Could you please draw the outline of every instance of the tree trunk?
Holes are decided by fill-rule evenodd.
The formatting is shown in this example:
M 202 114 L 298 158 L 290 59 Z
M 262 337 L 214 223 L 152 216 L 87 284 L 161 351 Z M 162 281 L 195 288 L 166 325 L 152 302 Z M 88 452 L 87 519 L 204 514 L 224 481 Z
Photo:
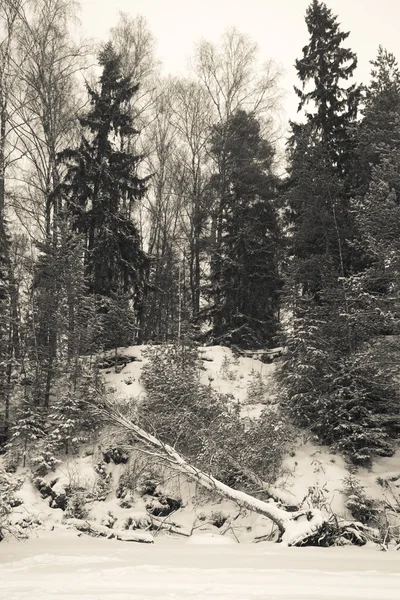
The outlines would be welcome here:
M 139 442 L 147 448 L 146 452 L 163 460 L 172 468 L 196 481 L 203 487 L 235 502 L 238 506 L 259 514 L 273 521 L 277 526 L 280 532 L 281 541 L 288 545 L 295 545 L 304 539 L 314 534 L 327 520 L 319 509 L 315 509 L 292 512 L 283 509 L 273 502 L 266 502 L 256 498 L 244 492 L 233 489 L 215 478 L 192 465 L 170 445 L 164 443 L 154 436 L 141 428 L 132 421 L 119 412 L 115 406 L 103 400 L 102 404 L 94 408 L 107 421 L 129 432 Z M 306 522 L 298 520 L 302 517 L 306 517 Z

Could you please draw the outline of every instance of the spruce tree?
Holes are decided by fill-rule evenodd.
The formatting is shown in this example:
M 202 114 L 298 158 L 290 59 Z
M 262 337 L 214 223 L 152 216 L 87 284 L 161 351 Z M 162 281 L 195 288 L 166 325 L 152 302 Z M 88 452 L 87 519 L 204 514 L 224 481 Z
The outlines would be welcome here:
M 91 108 L 80 120 L 82 135 L 79 148 L 64 151 L 60 157 L 67 167 L 67 173 L 61 187 L 67 209 L 73 221 L 73 228 L 84 236 L 86 273 L 90 293 L 101 296 L 130 292 L 139 302 L 143 281 L 143 272 L 145 261 L 137 228 L 132 219 L 134 203 L 143 196 L 147 184 L 137 173 L 140 156 L 133 154 L 133 139 L 138 132 L 134 128 L 132 116 L 129 106 L 138 86 L 122 75 L 120 58 L 109 42 L 99 54 L 99 64 L 103 69 L 97 88 L 88 87 Z
M 356 56 L 350 49 L 343 46 L 350 33 L 341 32 L 337 18 L 327 6 L 317 0 L 313 0 L 306 13 L 306 22 L 309 34 L 309 42 L 303 49 L 303 56 L 294 63 L 302 88 L 294 88 L 300 100 L 299 111 L 305 109 L 306 122 L 301 124 L 292 123 L 293 132 L 289 146 L 289 177 L 286 183 L 286 198 L 288 222 L 291 228 L 291 250 L 295 257 L 301 261 L 301 283 L 305 291 L 318 295 L 324 284 L 322 280 L 329 270 L 328 279 L 345 276 L 350 270 L 354 259 L 354 251 L 350 243 L 354 235 L 354 226 L 349 204 L 352 188 L 350 181 L 354 160 L 354 129 L 361 89 L 355 84 L 349 85 L 345 84 L 352 76 L 357 64 Z M 323 274 L 318 282 L 315 277 L 317 272 Z
M 320 441 L 342 451 L 358 463 L 369 464 L 374 454 L 387 455 L 393 453 L 400 423 L 398 418 L 399 398 L 397 390 L 381 365 L 375 362 L 369 343 L 385 319 L 379 313 L 366 323 L 365 315 L 372 316 L 374 300 L 361 275 L 366 263 L 371 260 L 371 253 L 362 240 L 364 231 L 376 229 L 377 223 L 373 217 L 367 224 L 367 214 L 355 218 L 355 204 L 351 197 L 359 188 L 359 180 L 353 182 L 356 160 L 356 112 L 359 89 L 354 85 L 344 86 L 356 67 L 356 56 L 342 45 L 348 35 L 341 32 L 336 18 L 325 5 L 315 0 L 308 9 L 306 19 L 311 39 L 296 66 L 304 88 L 298 91 L 301 108 L 312 102 L 315 110 L 307 112 L 305 124 L 294 125 L 290 149 L 290 169 L 285 192 L 291 258 L 288 262 L 285 288 L 287 307 L 292 316 L 285 343 L 289 351 L 281 371 L 289 411 L 300 425 L 310 427 Z
M 349 125 L 355 121 L 360 97 L 360 88 L 356 84 L 346 85 L 347 81 L 351 78 L 357 65 L 357 57 L 352 50 L 342 46 L 349 36 L 349 32 L 342 32 L 337 18 L 326 5 L 318 0 L 314 0 L 307 9 L 305 19 L 309 35 L 309 42 L 303 49 L 303 56 L 295 62 L 297 73 L 303 87 L 294 89 L 300 100 L 299 109 L 306 109 L 307 124 L 311 125 L 313 132 L 322 143 L 330 158 L 331 163 L 344 173 L 347 167 L 346 162 L 351 145 L 351 138 L 349 138 Z
M 262 138 L 259 122 L 251 115 L 239 110 L 225 122 L 215 127 L 211 141 L 211 152 L 218 167 L 210 182 L 210 192 L 216 197 L 216 234 L 213 247 L 211 291 L 214 339 L 227 341 L 245 347 L 257 347 L 271 344 L 277 330 L 278 300 L 280 281 L 278 270 L 279 228 L 275 201 L 277 180 L 273 173 L 274 152 L 270 143 Z
M 373 168 L 377 166 L 381 159 L 400 149 L 400 73 L 398 63 L 394 55 L 380 46 L 375 60 L 371 61 L 372 68 L 370 84 L 366 87 L 364 95 L 364 106 L 362 112 L 363 117 L 357 129 L 356 137 L 358 177 L 359 183 L 358 196 L 365 194 L 371 180 Z

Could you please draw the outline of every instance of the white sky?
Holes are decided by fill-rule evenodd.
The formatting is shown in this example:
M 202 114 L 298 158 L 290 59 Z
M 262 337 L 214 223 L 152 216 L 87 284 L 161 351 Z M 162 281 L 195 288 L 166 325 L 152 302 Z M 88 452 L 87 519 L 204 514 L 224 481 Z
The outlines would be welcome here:
M 81 20 L 84 34 L 102 40 L 107 40 L 109 29 L 117 23 L 119 10 L 134 15 L 140 14 L 146 17 L 150 29 L 157 41 L 158 58 L 162 61 L 165 73 L 184 74 L 188 59 L 196 42 L 203 38 L 217 41 L 220 35 L 227 27 L 234 26 L 240 31 L 247 34 L 258 43 L 262 60 L 275 59 L 286 72 L 281 84 L 286 93 L 284 108 L 291 118 L 295 118 L 297 102 L 292 86 L 297 83 L 293 65 L 296 58 L 300 57 L 302 48 L 309 38 L 303 17 L 310 0 L 81 0 Z M 376 56 L 379 43 L 384 46 L 400 60 L 400 0 L 328 0 L 327 4 L 339 18 L 343 31 L 351 31 L 347 44 L 358 54 L 359 66 L 356 79 L 367 83 L 370 69 L 369 61 Z

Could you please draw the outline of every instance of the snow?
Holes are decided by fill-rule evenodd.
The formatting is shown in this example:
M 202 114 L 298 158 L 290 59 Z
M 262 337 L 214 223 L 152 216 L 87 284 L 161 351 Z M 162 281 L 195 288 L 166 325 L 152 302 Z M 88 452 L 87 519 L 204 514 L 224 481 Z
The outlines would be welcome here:
M 140 382 L 140 376 L 143 365 L 147 361 L 145 353 L 146 346 L 134 346 L 118 349 L 118 354 L 134 358 L 134 360 L 126 365 L 120 373 L 115 373 L 114 367 L 102 370 L 108 391 L 115 393 L 116 397 L 120 399 L 140 398 L 145 392 L 143 387 Z M 114 353 L 107 353 L 111 355 Z
M 165 538 L 153 545 L 127 544 L 118 541 L 78 537 L 71 532 L 60 532 L 56 535 L 47 533 L 23 543 L 12 542 L 0 545 L 0 568 L 1 596 L 10 600 L 125 600 L 155 599 L 216 600 L 398 600 L 400 581 L 400 553 L 383 553 L 371 548 L 287 548 L 272 544 L 227 544 L 222 547 L 206 535 L 208 543 L 196 544 Z
M 173 536 L 153 530 L 154 544 L 132 543 L 119 540 L 145 536 L 148 497 L 129 496 L 130 508 L 123 507 L 115 494 L 119 478 L 127 466 L 110 463 L 104 469 L 112 475 L 110 492 L 105 500 L 90 502 L 88 520 L 99 530 L 111 519 L 120 539 L 92 538 L 77 532 L 71 519 L 65 521 L 63 510 L 49 508 L 49 499 L 42 499 L 25 472 L 20 469 L 17 474 L 26 478 L 17 495 L 24 503 L 15 508 L 12 521 L 19 522 L 27 515 L 35 516 L 43 525 L 34 525 L 28 532 L 32 539 L 19 543 L 11 539 L 0 544 L 0 599 L 21 600 L 132 600 L 144 598 L 201 600 L 205 599 L 320 600 L 398 600 L 400 585 L 400 552 L 381 552 L 377 546 L 320 549 L 316 548 L 289 548 L 268 542 L 252 544 L 256 538 L 270 535 L 274 527 L 271 521 L 203 488 L 183 475 L 165 472 L 160 489 L 162 493 L 183 501 L 183 507 L 165 520 L 181 528 L 183 536 Z M 243 417 L 257 417 L 266 405 L 273 405 L 278 397 L 274 376 L 275 365 L 262 363 L 255 358 L 235 357 L 230 349 L 216 346 L 201 348 L 203 362 L 202 381 L 221 392 L 229 393 L 240 406 Z M 305 438 L 284 461 L 284 474 L 274 486 L 284 490 L 293 504 L 302 501 L 311 489 L 322 490 L 327 504 L 336 512 L 346 517 L 343 481 L 349 474 L 349 466 L 343 458 Z M 98 477 L 92 466 L 101 459 L 101 439 L 83 447 L 81 456 L 70 458 L 44 478 L 49 481 L 59 478 L 53 489 L 61 492 L 67 485 L 76 484 L 92 491 Z M 137 358 L 116 374 L 112 368 L 103 370 L 106 385 L 114 398 L 140 399 L 144 393 L 140 380 L 141 370 L 146 360 L 145 347 L 120 348 L 120 354 Z M 400 449 L 394 457 L 377 459 L 371 469 L 358 469 L 356 476 L 371 497 L 383 499 L 386 492 L 377 479 L 392 477 L 391 485 L 398 493 L 400 486 Z M 261 374 L 266 390 L 261 402 L 249 405 L 248 388 L 255 372 Z M 299 536 L 309 524 L 304 518 L 293 523 L 286 535 L 286 543 Z M 141 525 L 141 530 L 124 529 L 128 517 Z M 228 518 L 220 529 L 215 524 L 215 514 Z M 246 495 L 237 491 L 238 501 L 244 500 Z M 183 535 L 194 531 L 190 538 Z
M 199 349 L 204 369 L 201 374 L 201 381 L 222 393 L 232 394 L 235 402 L 240 404 L 242 417 L 257 418 L 265 407 L 274 403 L 280 398 L 274 376 L 277 365 L 273 363 L 265 364 L 255 358 L 235 356 L 230 348 L 219 346 L 206 346 Z M 306 497 L 312 487 L 323 491 L 327 505 L 340 514 L 349 517 L 345 507 L 345 498 L 342 493 L 343 481 L 349 474 L 348 465 L 342 456 L 332 453 L 328 448 L 319 446 L 307 439 L 303 443 L 299 442 L 293 456 L 286 457 L 284 464 L 284 473 L 275 487 L 284 489 L 293 503 L 300 502 Z M 111 371 L 104 374 L 107 386 L 113 388 L 117 398 L 139 398 L 143 396 L 144 390 L 140 383 L 141 368 L 146 361 L 146 345 L 118 349 L 120 354 L 135 357 L 135 361 L 129 364 L 118 374 Z M 367 495 L 383 500 L 387 494 L 377 481 L 378 477 L 399 476 L 399 481 L 392 483 L 393 487 L 399 489 L 400 485 L 400 449 L 393 457 L 375 459 L 372 469 L 358 469 L 356 476 L 365 488 Z M 247 395 L 249 385 L 255 372 L 260 374 L 267 390 L 261 403 L 249 404 Z M 134 380 L 130 386 L 126 384 L 130 377 Z

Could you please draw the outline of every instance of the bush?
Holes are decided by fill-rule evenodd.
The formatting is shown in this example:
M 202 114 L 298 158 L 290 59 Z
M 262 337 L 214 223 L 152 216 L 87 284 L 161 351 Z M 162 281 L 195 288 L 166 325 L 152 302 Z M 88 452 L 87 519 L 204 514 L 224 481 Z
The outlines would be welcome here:
M 344 492 L 347 496 L 346 506 L 351 513 L 354 519 L 366 525 L 376 524 L 379 518 L 380 508 L 377 502 L 371 498 L 366 496 L 365 489 L 357 478 L 350 474 L 343 482 L 343 486 Z
M 16 500 L 15 493 L 22 485 L 22 480 L 13 478 L 7 473 L 4 470 L 0 469 L 0 541 L 2 541 L 8 532 L 13 531 L 9 523 L 9 517 L 14 507 L 22 502 Z
M 249 404 L 265 403 L 265 396 L 267 391 L 267 387 L 263 379 L 261 372 L 252 369 L 250 376 L 250 380 L 247 389 L 247 395 L 246 402 Z
M 88 511 L 86 507 L 87 497 L 86 491 L 78 490 L 66 490 L 68 496 L 67 503 L 65 511 L 65 517 L 70 518 L 84 519 L 88 517 Z
M 231 396 L 220 394 L 210 387 L 201 383 L 199 377 L 199 361 L 196 349 L 192 347 L 176 346 L 162 346 L 149 350 L 149 361 L 143 368 L 142 379 L 147 395 L 139 410 L 139 416 L 144 428 L 152 428 L 161 440 L 173 446 L 194 464 L 222 480 L 225 484 L 247 488 L 254 487 L 254 479 L 245 471 L 253 471 L 259 478 L 269 481 L 275 479 L 280 469 L 283 456 L 292 437 L 291 429 L 287 427 L 279 412 L 272 410 L 265 411 L 260 420 L 245 420 L 240 417 L 239 407 Z

